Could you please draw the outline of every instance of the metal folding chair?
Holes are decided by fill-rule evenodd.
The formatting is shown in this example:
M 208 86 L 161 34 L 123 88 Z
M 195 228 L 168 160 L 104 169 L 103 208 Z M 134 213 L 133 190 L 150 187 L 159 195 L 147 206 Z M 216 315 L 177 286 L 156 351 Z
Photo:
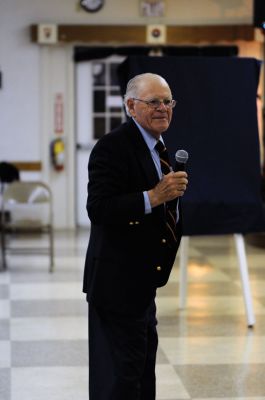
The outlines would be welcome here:
M 54 250 L 53 227 L 53 215 L 52 194 L 48 185 L 40 181 L 17 181 L 9 184 L 4 191 L 2 197 L 1 228 L 1 243 L 3 263 L 4 270 L 7 266 L 6 256 L 7 252 L 14 253 L 35 253 L 39 254 L 43 251 L 49 255 L 50 264 L 49 271 L 52 272 L 54 268 Z M 31 235 L 48 234 L 48 247 L 41 246 L 29 247 L 24 246 L 16 247 L 12 239 L 19 235 L 22 238 L 29 234 Z M 8 211 L 10 218 L 4 217 Z

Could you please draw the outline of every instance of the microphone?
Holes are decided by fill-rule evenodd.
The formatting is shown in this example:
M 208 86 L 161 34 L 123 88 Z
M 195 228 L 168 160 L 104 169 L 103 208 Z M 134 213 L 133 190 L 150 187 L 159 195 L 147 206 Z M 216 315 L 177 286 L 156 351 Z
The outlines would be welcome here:
M 189 157 L 188 152 L 182 149 L 180 150 L 178 150 L 175 154 L 175 159 L 176 161 L 174 170 L 176 171 L 174 172 L 181 171 L 185 171 L 186 167 L 186 163 Z

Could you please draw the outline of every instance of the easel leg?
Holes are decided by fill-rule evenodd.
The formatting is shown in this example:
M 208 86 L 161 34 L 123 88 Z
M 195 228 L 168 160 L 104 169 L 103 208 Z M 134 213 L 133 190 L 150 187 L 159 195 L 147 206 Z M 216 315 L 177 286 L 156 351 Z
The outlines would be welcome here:
M 242 234 L 234 234 L 235 243 L 237 252 L 239 267 L 241 279 L 244 301 L 248 327 L 253 327 L 255 323 L 255 319 L 253 311 L 252 299 L 249 281 L 248 268 L 246 255 L 244 239 Z

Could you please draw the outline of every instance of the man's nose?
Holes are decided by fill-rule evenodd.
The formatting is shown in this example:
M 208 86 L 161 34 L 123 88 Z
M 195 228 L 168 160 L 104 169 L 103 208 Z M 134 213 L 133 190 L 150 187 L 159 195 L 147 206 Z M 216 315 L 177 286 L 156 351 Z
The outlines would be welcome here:
M 161 111 L 162 109 L 162 111 L 167 110 L 167 108 L 163 101 L 162 100 L 157 108 L 157 109 Z

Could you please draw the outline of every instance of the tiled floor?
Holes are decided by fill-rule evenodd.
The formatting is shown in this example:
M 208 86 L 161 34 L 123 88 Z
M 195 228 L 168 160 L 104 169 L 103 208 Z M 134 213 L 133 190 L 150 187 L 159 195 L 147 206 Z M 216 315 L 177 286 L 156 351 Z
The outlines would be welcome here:
M 188 301 L 186 310 L 180 310 L 178 306 L 178 257 L 168 285 L 158 290 L 157 300 L 160 337 L 157 368 L 157 400 L 212 399 L 237 399 L 256 400 L 265 399 L 265 249 L 246 244 L 256 323 L 254 329 L 247 328 L 233 236 L 215 237 L 192 237 L 190 242 Z M 8 257 L 9 270 L 0 272 L 0 400 L 88 400 L 87 389 L 88 381 L 87 338 L 87 306 L 82 290 L 83 263 L 89 232 L 82 231 L 77 233 L 56 233 L 56 265 L 54 274 L 48 273 L 48 259 L 44 256 L 23 256 L 13 255 Z

